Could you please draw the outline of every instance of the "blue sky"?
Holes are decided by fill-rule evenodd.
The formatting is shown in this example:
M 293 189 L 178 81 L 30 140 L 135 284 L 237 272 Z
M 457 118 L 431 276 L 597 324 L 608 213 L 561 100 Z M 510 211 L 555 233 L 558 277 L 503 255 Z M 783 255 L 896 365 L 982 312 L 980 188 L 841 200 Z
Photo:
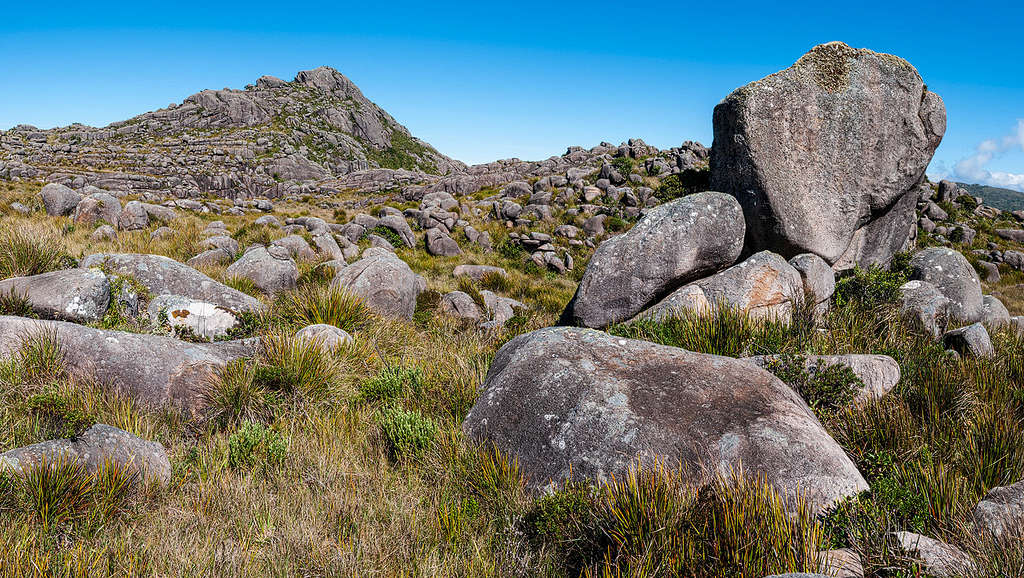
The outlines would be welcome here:
M 0 29 L 0 130 L 23 122 L 45 128 L 77 122 L 100 126 L 176 102 L 204 88 L 240 88 L 266 73 L 290 80 L 297 71 L 327 64 L 340 70 L 414 133 L 450 156 L 472 163 L 510 157 L 537 159 L 563 153 L 565 147 L 638 137 L 664 149 L 690 139 L 712 144 L 711 110 L 730 90 L 790 65 L 813 45 L 833 40 L 900 55 L 918 68 L 929 87 L 945 98 L 949 129 L 928 173 L 1024 189 L 1024 10 L 1019 3 L 887 3 L 655 2 L 537 2 L 528 0 L 515 3 L 295 2 L 139 3 L 17 3 L 5 7 Z

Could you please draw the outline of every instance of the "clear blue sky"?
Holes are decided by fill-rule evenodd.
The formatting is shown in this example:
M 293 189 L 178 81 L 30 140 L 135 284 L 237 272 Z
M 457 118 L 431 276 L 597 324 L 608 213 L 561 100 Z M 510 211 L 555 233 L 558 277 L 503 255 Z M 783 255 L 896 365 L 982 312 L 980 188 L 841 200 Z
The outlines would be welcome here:
M 415 134 L 449 155 L 471 163 L 510 157 L 537 159 L 563 153 L 565 147 L 638 137 L 664 148 L 692 139 L 711 145 L 711 109 L 732 89 L 786 67 L 815 44 L 833 40 L 900 55 L 918 68 L 929 87 L 945 98 L 949 127 L 929 174 L 1024 186 L 1024 80 L 1023 9 L 1019 3 L 903 2 L 868 3 L 674 2 L 537 2 L 529 0 L 512 3 L 364 2 L 35 3 L 20 2 L 5 6 L 0 28 L 0 130 L 23 122 L 45 128 L 77 122 L 100 126 L 170 104 L 204 88 L 241 87 L 266 73 L 290 80 L 297 71 L 327 64 L 339 69 Z

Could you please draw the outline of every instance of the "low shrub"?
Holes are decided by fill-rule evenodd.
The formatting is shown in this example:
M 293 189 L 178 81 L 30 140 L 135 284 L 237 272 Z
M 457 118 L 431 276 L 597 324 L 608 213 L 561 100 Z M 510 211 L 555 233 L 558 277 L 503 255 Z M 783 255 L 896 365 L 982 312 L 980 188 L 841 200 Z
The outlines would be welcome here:
M 385 239 L 396 249 L 404 247 L 405 245 L 398 233 L 391 228 L 380 225 L 366 231 L 362 236 L 360 240 L 365 240 L 370 235 L 376 235 Z
M 282 464 L 287 456 L 287 440 L 277 431 L 261 423 L 251 422 L 243 422 L 240 428 L 229 437 L 228 446 L 228 462 L 230 467 L 268 472 Z
M 421 369 L 413 367 L 409 368 L 398 366 L 386 366 L 374 377 L 364 381 L 359 386 L 359 396 L 362 401 L 372 402 L 381 401 L 387 402 L 402 399 L 409 392 L 419 392 L 423 385 L 423 375 Z
M 857 391 L 863 388 L 863 383 L 850 367 L 840 364 L 815 365 L 807 368 L 807 359 L 799 355 L 784 355 L 769 363 L 766 368 L 799 393 L 815 413 L 821 416 L 830 414 L 852 402 Z
M 380 425 L 391 454 L 397 458 L 413 457 L 420 454 L 431 445 L 439 430 L 434 422 L 417 411 L 410 411 L 394 406 L 386 406 L 379 411 Z

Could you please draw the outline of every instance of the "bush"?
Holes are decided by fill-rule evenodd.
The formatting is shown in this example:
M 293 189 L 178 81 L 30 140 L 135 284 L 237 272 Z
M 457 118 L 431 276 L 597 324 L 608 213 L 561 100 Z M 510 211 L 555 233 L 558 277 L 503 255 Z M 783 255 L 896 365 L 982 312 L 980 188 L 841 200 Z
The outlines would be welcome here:
M 817 365 L 808 368 L 804 356 L 785 355 L 770 362 L 766 368 L 799 393 L 815 413 L 822 417 L 848 405 L 852 402 L 857 391 L 863 388 L 863 383 L 850 367 L 841 364 Z
M 431 445 L 437 433 L 437 427 L 433 421 L 416 411 L 407 411 L 399 407 L 390 406 L 381 409 L 379 414 L 381 428 L 389 449 L 393 456 L 401 458 L 419 455 Z
M 710 171 L 707 167 L 699 169 L 689 169 L 679 173 L 665 176 L 661 181 L 655 193 L 656 197 L 662 201 L 666 202 L 692 194 L 708 190 L 710 183 Z
M 287 454 L 287 440 L 278 432 L 260 423 L 244 422 L 240 428 L 229 437 L 229 467 L 235 468 L 254 469 L 267 472 L 282 464 Z
M 393 401 L 403 398 L 407 391 L 419 392 L 423 385 L 423 374 L 419 368 L 407 368 L 399 366 L 387 366 L 382 369 L 377 376 L 361 383 L 359 387 L 360 400 L 371 402 L 378 401 Z
M 405 246 L 405 245 L 400 236 L 391 228 L 380 225 L 366 231 L 360 239 L 367 239 L 369 235 L 376 235 L 381 237 L 388 241 L 394 248 L 400 248 Z
M 893 265 L 889 270 L 873 265 L 867 270 L 856 266 L 851 274 L 841 279 L 837 283 L 833 299 L 835 304 L 840 307 L 850 303 L 856 303 L 868 307 L 874 307 L 894 302 L 900 298 L 900 287 L 908 281 L 908 276 L 901 264 L 903 259 L 895 261 Z
M 628 178 L 630 174 L 636 172 L 636 164 L 633 158 L 625 156 L 614 158 L 611 162 L 612 167 L 624 178 Z
M 520 261 L 525 253 L 525 252 L 521 245 L 509 238 L 506 238 L 496 244 L 495 248 L 502 257 L 511 261 Z

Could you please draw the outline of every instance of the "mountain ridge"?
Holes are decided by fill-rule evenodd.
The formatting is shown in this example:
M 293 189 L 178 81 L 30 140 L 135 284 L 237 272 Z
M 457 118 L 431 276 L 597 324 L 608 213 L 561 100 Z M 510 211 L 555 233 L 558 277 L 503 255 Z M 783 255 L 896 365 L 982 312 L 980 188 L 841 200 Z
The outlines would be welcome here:
M 22 124 L 0 134 L 0 177 L 57 180 L 144 192 L 166 192 L 185 197 L 207 192 L 229 196 L 233 193 L 273 195 L 301 187 L 301 183 L 338 177 L 362 170 L 383 168 L 439 175 L 466 168 L 464 164 L 446 156 L 413 135 L 393 117 L 367 98 L 351 80 L 331 67 L 324 67 L 298 72 L 292 82 L 265 75 L 243 89 L 202 90 L 173 105 L 98 128 L 79 123 L 45 130 Z

